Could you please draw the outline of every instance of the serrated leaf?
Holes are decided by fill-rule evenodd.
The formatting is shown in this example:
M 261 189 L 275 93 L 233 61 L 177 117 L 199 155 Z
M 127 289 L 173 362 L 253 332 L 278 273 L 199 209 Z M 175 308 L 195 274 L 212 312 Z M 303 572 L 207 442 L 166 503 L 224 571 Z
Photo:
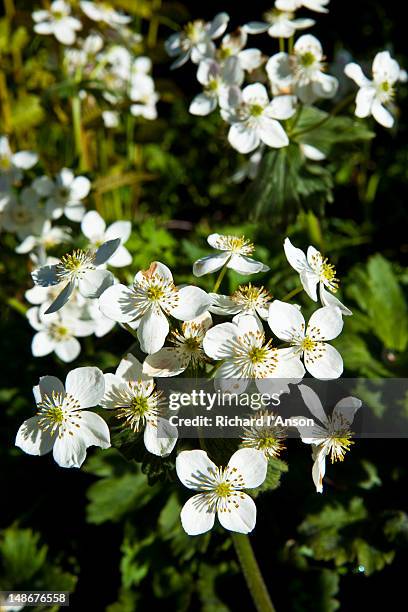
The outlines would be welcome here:
M 288 472 L 288 466 L 285 462 L 277 458 L 273 458 L 268 461 L 268 465 L 266 478 L 262 485 L 259 487 L 250 491 L 251 497 L 257 497 L 259 494 L 276 489 L 280 485 L 280 481 L 283 473 Z

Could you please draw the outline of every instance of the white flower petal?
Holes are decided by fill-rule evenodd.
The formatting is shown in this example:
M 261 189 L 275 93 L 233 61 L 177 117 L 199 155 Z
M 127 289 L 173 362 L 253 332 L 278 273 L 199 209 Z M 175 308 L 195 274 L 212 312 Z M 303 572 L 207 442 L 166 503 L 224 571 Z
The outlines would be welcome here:
M 321 282 L 320 287 L 320 299 L 323 306 L 337 307 L 341 312 L 343 316 L 348 316 L 352 315 L 352 311 L 350 310 L 339 300 L 335 296 L 325 289 L 324 285 Z
M 238 472 L 244 479 L 243 489 L 251 488 L 255 488 L 261 485 L 265 481 L 267 470 L 267 462 L 264 452 L 250 448 L 243 448 L 235 452 L 231 457 L 228 463 L 228 467 L 232 469 L 236 468 Z
M 126 243 L 130 237 L 132 228 L 131 221 L 116 221 L 110 225 L 107 229 L 105 233 L 105 240 L 112 240 L 117 238 L 121 238 L 120 239 L 122 245 Z
M 210 357 L 217 360 L 231 356 L 231 350 L 230 343 L 238 336 L 239 332 L 237 325 L 228 322 L 228 323 L 219 324 L 208 330 L 203 341 L 203 348 L 206 354 Z
M 236 507 L 232 504 L 230 504 L 230 511 L 222 512 L 219 509 L 217 514 L 220 522 L 223 527 L 231 531 L 245 534 L 249 533 L 254 529 L 256 522 L 256 506 L 254 502 L 247 494 L 243 493 L 237 500 L 238 507 Z
M 77 176 L 73 181 L 71 187 L 71 196 L 73 200 L 81 200 L 85 198 L 89 194 L 91 187 L 91 183 L 89 179 L 83 176 Z
M 78 435 L 71 435 L 67 432 L 61 438 L 57 437 L 53 449 L 53 458 L 60 467 L 69 468 L 75 467 L 78 468 L 82 465 L 86 458 L 86 442 Z
M 39 425 L 40 417 L 34 416 L 23 422 L 18 431 L 16 436 L 15 445 L 20 448 L 26 453 L 30 455 L 43 455 L 51 451 L 55 439 L 50 435 L 49 431 L 44 431 Z
M 120 284 L 116 284 L 106 289 L 99 299 L 99 306 L 102 313 L 111 320 L 121 323 L 128 323 L 135 318 L 135 311 L 132 291 L 124 285 Z
M 344 425 L 344 420 L 351 425 L 354 419 L 356 411 L 360 408 L 362 404 L 361 400 L 352 396 L 349 396 L 339 401 L 334 407 L 332 416 L 334 424 L 339 423 Z
M 63 383 L 56 377 L 52 376 L 46 376 L 40 377 L 39 384 L 39 389 L 42 397 L 46 394 L 49 398 L 53 393 L 65 395 L 65 391 Z
M 243 255 L 233 254 L 231 258 L 227 264 L 227 268 L 232 269 L 241 274 L 245 275 L 268 271 L 269 267 L 262 263 L 253 259 Z
M 211 303 L 211 299 L 207 293 L 198 287 L 192 286 L 186 286 L 179 289 L 178 293 L 179 297 L 179 302 L 177 306 L 171 310 L 171 315 L 179 320 L 186 321 L 194 319 L 207 311 Z
M 374 118 L 380 125 L 387 128 L 391 128 L 394 124 L 394 119 L 390 112 L 384 107 L 378 99 L 374 99 L 372 106 L 371 111 Z
M 328 344 L 322 343 L 321 348 L 322 354 L 317 359 L 314 353 L 310 354 L 306 350 L 304 356 L 304 361 L 307 371 L 315 378 L 323 380 L 329 380 L 339 378 L 343 371 L 343 361 L 341 355 L 335 348 Z
M 282 302 L 278 300 L 274 300 L 270 306 L 268 321 L 272 331 L 278 338 L 288 341 L 292 339 L 294 335 L 299 334 L 304 335 L 305 323 L 303 315 L 296 306 Z
M 149 378 L 143 374 L 142 364 L 138 360 L 133 354 L 129 353 L 121 360 L 116 370 L 116 376 L 120 378 L 129 381 L 145 380 Z
M 183 451 L 179 453 L 176 459 L 176 469 L 177 475 L 183 485 L 190 489 L 199 490 L 201 489 L 200 477 L 203 476 L 211 478 L 217 471 L 217 467 L 209 458 L 206 452 L 202 450 L 193 450 L 189 451 Z
M 105 384 L 103 374 L 99 368 L 95 367 L 80 367 L 72 370 L 68 373 L 65 384 L 66 392 L 76 399 L 79 402 L 81 409 L 92 407 L 99 405 L 104 394 Z
M 159 417 L 154 425 L 150 422 L 147 422 L 144 432 L 144 443 L 147 450 L 151 453 L 157 456 L 168 456 L 174 448 L 177 442 L 177 429 L 170 424 L 168 420 Z M 165 433 L 167 437 L 163 437 Z
M 368 86 L 360 89 L 357 94 L 356 99 L 356 107 L 355 112 L 356 116 L 360 118 L 364 118 L 370 115 L 372 106 L 376 93 L 374 87 Z
M 234 123 L 230 128 L 228 134 L 228 139 L 232 147 L 241 153 L 245 154 L 253 151 L 260 145 L 260 137 L 257 132 L 257 131 L 243 123 Z
M 189 112 L 196 116 L 207 116 L 216 109 L 217 105 L 217 101 L 216 97 L 202 93 L 195 96 L 191 103 L 189 107 Z
M 186 502 L 181 511 L 180 517 L 183 528 L 187 534 L 192 536 L 202 534 L 208 532 L 213 527 L 215 520 L 215 508 L 208 506 L 206 495 L 201 493 L 193 496 Z
M 274 148 L 280 148 L 288 146 L 289 142 L 289 139 L 285 131 L 282 126 L 277 120 L 269 118 L 269 117 L 265 115 L 260 118 L 258 133 L 262 141 L 267 145 Z
M 81 346 L 79 342 L 76 338 L 72 338 L 64 342 L 60 342 L 56 344 L 54 350 L 57 356 L 63 361 L 67 363 L 71 362 L 77 358 L 81 350 Z
M 358 64 L 354 63 L 350 63 L 345 66 L 344 71 L 346 75 L 350 78 L 360 87 L 364 87 L 370 83 L 369 79 L 365 76 L 361 68 Z
M 309 335 L 313 327 L 315 331 L 313 335 L 314 339 L 321 340 L 331 340 L 337 337 L 341 332 L 343 328 L 343 321 L 340 310 L 337 308 L 328 307 L 323 307 L 315 311 L 310 318 L 307 328 L 306 334 Z
M 284 251 L 287 259 L 290 265 L 299 273 L 305 269 L 309 268 L 305 253 L 301 249 L 294 247 L 289 238 L 286 238 L 284 242 Z
M 81 230 L 84 235 L 91 241 L 97 239 L 105 234 L 106 224 L 102 217 L 101 217 L 97 211 L 90 211 L 85 214 L 82 220 L 81 225 Z
M 49 354 L 54 351 L 56 346 L 56 342 L 52 339 L 50 337 L 48 333 L 44 331 L 40 331 L 34 335 L 31 346 L 33 357 L 41 357 Z
M 104 291 L 114 283 L 114 278 L 111 272 L 107 270 L 88 270 L 83 277 L 78 280 L 78 290 L 81 295 L 86 298 L 97 298 L 101 296 Z
M 31 151 L 19 151 L 13 155 L 13 164 L 19 168 L 26 170 L 31 168 L 37 163 L 38 159 L 38 155 Z
M 312 475 L 313 481 L 316 487 L 316 492 L 321 493 L 323 492 L 323 479 L 325 474 L 326 464 L 326 453 L 324 448 L 318 450 L 315 454 L 315 459 L 312 470 Z
M 109 429 L 107 424 L 101 416 L 93 412 L 85 410 L 81 412 L 81 424 L 78 433 L 84 441 L 87 447 L 92 446 L 96 446 L 105 449 L 109 448 L 111 446 Z
M 298 389 L 301 395 L 304 402 L 311 413 L 321 423 L 327 426 L 328 424 L 328 419 L 326 414 L 324 410 L 320 399 L 316 392 L 312 389 L 306 385 L 298 385 Z
M 140 343 L 140 347 L 142 351 L 149 354 L 154 353 L 161 349 L 169 332 L 169 324 L 167 318 L 160 309 L 150 308 L 143 316 L 140 321 L 140 324 L 137 330 L 137 336 Z
M 189 364 L 189 357 L 172 347 L 165 347 L 155 353 L 147 356 L 143 365 L 143 372 L 147 375 L 153 377 L 171 377 L 176 376 L 185 371 Z
M 194 263 L 193 268 L 193 273 L 196 277 L 200 277 L 207 274 L 220 270 L 223 266 L 228 260 L 231 255 L 227 252 L 221 253 L 215 255 L 211 255 L 201 258 Z

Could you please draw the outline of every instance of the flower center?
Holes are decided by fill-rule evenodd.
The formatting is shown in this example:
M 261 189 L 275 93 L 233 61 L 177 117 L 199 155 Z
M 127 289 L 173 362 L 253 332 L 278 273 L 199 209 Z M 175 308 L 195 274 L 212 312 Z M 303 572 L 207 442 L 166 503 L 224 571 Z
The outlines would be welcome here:
M 136 414 L 143 416 L 149 409 L 149 403 L 147 398 L 142 396 L 137 396 L 132 399 L 129 409 L 131 410 Z
M 232 294 L 231 299 L 234 302 L 238 305 L 243 307 L 247 310 L 252 310 L 257 307 L 264 306 L 269 301 L 271 297 L 268 291 L 265 290 L 264 287 L 253 287 L 250 282 L 248 285 L 243 286 L 239 286 L 237 290 Z
M 42 400 L 37 406 L 38 410 L 37 416 L 40 417 L 38 423 L 39 427 L 44 431 L 50 430 L 51 436 L 58 431 L 58 436 L 61 437 L 66 431 L 73 436 L 72 427 L 80 427 L 79 422 L 81 418 L 80 411 L 80 404 L 75 398 L 68 394 L 60 393 L 53 391 L 50 396 L 45 394 L 43 395 Z
M 70 333 L 68 328 L 64 326 L 57 324 L 53 323 L 55 324 L 51 324 L 49 330 L 49 334 L 54 340 L 58 341 L 62 341 L 67 339 L 70 337 Z
M 93 265 L 94 255 L 91 251 L 85 251 L 78 249 L 71 253 L 63 256 L 57 266 L 56 274 L 60 281 L 67 280 L 82 275 L 87 270 L 91 270 L 96 267 Z
M 264 109 L 262 105 L 258 104 L 250 104 L 249 107 L 249 114 L 253 117 L 258 117 L 261 115 L 262 115 Z
M 225 498 L 231 495 L 233 489 L 232 488 L 231 484 L 228 482 L 220 482 L 216 487 L 214 491 L 218 497 Z
M 219 248 L 222 250 L 227 250 L 233 253 L 245 255 L 251 255 L 255 249 L 254 245 L 247 239 L 243 236 L 239 237 L 233 236 L 221 236 L 215 244 L 215 248 Z
M 204 22 L 200 20 L 195 20 L 197 21 L 187 23 L 184 29 L 185 35 L 192 43 L 196 43 L 200 40 L 202 35 Z
M 330 437 L 329 445 L 331 462 L 333 463 L 337 461 L 343 461 L 345 454 L 355 442 L 351 438 L 353 433 L 349 431 L 341 431 L 343 432 L 338 432 Z
M 164 296 L 164 292 L 162 287 L 158 285 L 152 285 L 148 288 L 147 293 L 147 298 L 151 301 L 159 301 Z
M 300 63 L 303 67 L 308 68 L 312 66 L 316 62 L 316 58 L 314 54 L 309 51 L 299 56 L 300 62 Z
M 253 347 L 249 350 L 248 355 L 248 357 L 253 364 L 259 364 L 264 362 L 267 356 L 268 350 L 266 346 L 264 347 Z
M 338 287 L 339 282 L 336 276 L 336 268 L 325 259 L 322 264 L 321 271 L 321 280 L 334 291 L 336 291 Z
M 316 346 L 317 343 L 309 337 L 307 335 L 302 341 L 301 346 L 302 350 L 307 351 L 313 351 Z

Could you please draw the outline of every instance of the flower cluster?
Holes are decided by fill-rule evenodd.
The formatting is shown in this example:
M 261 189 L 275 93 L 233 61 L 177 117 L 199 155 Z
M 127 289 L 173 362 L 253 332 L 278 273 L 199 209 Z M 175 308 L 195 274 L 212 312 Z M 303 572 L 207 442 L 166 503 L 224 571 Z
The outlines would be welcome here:
M 223 120 L 229 125 L 228 140 L 231 146 L 240 153 L 251 154 L 251 166 L 246 173 L 250 178 L 254 177 L 266 147 L 277 149 L 288 146 L 292 142 L 299 146 L 303 156 L 315 161 L 323 160 L 326 154 L 307 142 L 295 139 L 297 126 L 305 106 L 314 105 L 318 102 L 335 98 L 338 92 L 339 80 L 328 73 L 328 65 L 321 42 L 314 35 L 303 32 L 315 25 L 315 20 L 309 17 L 297 17 L 296 13 L 301 7 L 321 14 L 327 12 L 328 0 L 306 1 L 276 0 L 274 8 L 264 13 L 264 21 L 251 21 L 226 34 L 229 18 L 228 13 L 219 13 L 209 23 L 199 20 L 187 24 L 180 33 L 173 34 L 166 42 L 166 51 L 175 59 L 171 68 L 178 68 L 189 60 L 197 66 L 197 80 L 203 89 L 191 102 L 189 110 L 194 115 L 205 116 L 218 109 Z M 356 100 L 355 116 L 362 118 L 372 115 L 383 127 L 392 127 L 394 120 L 387 107 L 393 108 L 396 82 L 406 80 L 406 74 L 386 50 L 377 54 L 373 63 L 373 80 L 368 79 L 356 63 L 348 63 L 344 71 L 360 88 Z M 249 37 L 265 33 L 279 41 L 279 51 L 268 57 L 259 49 L 248 44 Z
M 77 250 L 62 257 L 59 261 L 39 267 L 32 274 L 35 286 L 26 297 L 37 304 L 26 314 L 36 331 L 32 351 L 39 356 L 54 352 L 65 361 L 72 361 L 79 353 L 78 337 L 96 333 L 96 326 L 106 331 L 117 322 L 136 338 L 141 352 L 146 354 L 142 363 L 130 352 L 122 359 L 114 373 L 103 373 L 96 367 L 76 368 L 69 373 L 65 387 L 53 376 L 43 377 L 34 389 L 38 412 L 22 424 L 16 438 L 16 445 L 31 455 L 41 455 L 53 450 L 55 460 L 61 467 L 80 467 L 85 459 L 87 447 L 93 445 L 106 449 L 110 444 L 109 428 L 100 415 L 85 409 L 100 406 L 123 428 L 142 436 L 147 452 L 161 458 L 172 453 L 178 442 L 178 430 L 166 417 L 166 399 L 155 383 L 155 378 L 195 375 L 214 378 L 215 387 L 228 391 L 231 383 L 242 392 L 251 379 L 262 393 L 273 394 L 276 378 L 299 384 L 306 374 L 325 380 L 338 378 L 343 372 L 343 358 L 329 342 L 341 333 L 343 326 L 342 314 L 352 314 L 333 294 L 339 288 L 334 268 L 314 247 L 309 247 L 307 256 L 286 238 L 284 247 L 289 263 L 297 270 L 306 293 L 315 302 L 319 284 L 321 304 L 306 323 L 299 306 L 273 298 L 263 286 L 241 285 L 230 295 L 218 294 L 218 288 L 227 269 L 246 276 L 269 272 L 269 267 L 253 258 L 254 245 L 243 236 L 211 234 L 207 243 L 217 251 L 193 263 L 193 271 L 196 278 L 218 271 L 219 275 L 211 294 L 194 285 L 176 286 L 170 268 L 156 260 L 145 270 L 140 270 L 129 287 L 116 281 L 106 265 L 125 265 L 128 254 L 118 234 L 129 236 L 130 227 L 119 221 L 108 228 L 94 210 L 83 217 L 82 228 L 91 245 L 88 251 Z M 265 481 L 269 460 L 278 455 L 284 447 L 285 431 L 269 424 L 263 412 L 265 424 L 242 430 L 241 445 L 224 468 L 216 466 L 205 450 L 181 450 L 177 456 L 176 470 L 181 483 L 198 492 L 185 505 L 181 513 L 182 525 L 188 534 L 195 535 L 212 529 L 216 514 L 223 528 L 246 534 L 255 527 L 256 506 L 245 490 L 260 486 Z M 299 389 L 307 406 L 321 424 L 311 430 L 298 427 L 303 442 L 312 444 L 314 465 L 312 473 L 317 491 L 321 492 L 326 456 L 340 461 L 352 444 L 350 426 L 360 402 L 354 398 L 345 398 L 327 418 L 310 389 L 302 384 Z M 233 317 L 229 322 L 214 322 L 214 318 Z
M 149 58 L 140 53 L 142 37 L 126 27 L 132 21 L 130 16 L 116 10 L 108 4 L 83 1 L 79 2 L 79 9 L 73 17 L 71 5 L 63 0 L 54 0 L 48 10 L 37 10 L 32 13 L 35 33 L 46 35 L 54 35 L 58 42 L 64 45 L 63 67 L 67 77 L 73 80 L 80 88 L 80 98 L 93 108 L 97 103 L 93 90 L 99 88 L 105 103 L 102 116 L 105 126 L 109 128 L 118 126 L 120 119 L 118 107 L 126 103 L 132 115 L 150 120 L 157 118 L 156 104 L 159 99 L 151 73 L 152 64 Z

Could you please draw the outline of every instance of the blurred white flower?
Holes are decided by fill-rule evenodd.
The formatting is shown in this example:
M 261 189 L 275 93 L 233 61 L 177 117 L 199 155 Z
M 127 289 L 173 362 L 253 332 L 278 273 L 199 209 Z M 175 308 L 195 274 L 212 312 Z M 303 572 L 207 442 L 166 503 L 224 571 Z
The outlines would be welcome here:
M 89 250 L 85 251 L 79 249 L 63 256 L 57 264 L 43 266 L 32 272 L 32 277 L 35 284 L 44 287 L 54 286 L 64 284 L 64 288 L 44 313 L 49 314 L 58 310 L 68 301 L 76 286 L 82 296 L 88 298 L 98 298 L 106 288 L 113 284 L 114 280 L 112 273 L 104 269 L 96 269 L 100 266 L 104 265 L 113 254 L 120 244 L 120 238 L 103 243 L 96 251 Z
M 105 242 L 118 238 L 120 239 L 120 244 L 112 256 L 107 260 L 106 264 L 113 267 L 123 267 L 131 264 L 132 260 L 131 255 L 124 245 L 130 237 L 131 229 L 131 221 L 117 221 L 113 223 L 108 227 L 97 211 L 89 211 L 84 216 L 81 223 L 81 228 L 82 232 L 89 241 L 88 248 L 97 248 Z
M 329 11 L 326 7 L 329 3 L 330 0 L 276 0 L 275 5 L 277 9 L 285 11 L 295 11 L 303 7 L 307 8 L 310 10 L 322 13 L 326 13 Z
M 290 344 L 292 348 L 286 349 L 303 358 L 306 369 L 316 379 L 328 380 L 340 377 L 343 371 L 343 361 L 341 356 L 335 348 L 326 342 L 335 338 L 341 333 L 343 326 L 343 320 L 339 308 L 326 306 L 315 311 L 310 318 L 306 327 L 304 318 L 298 307 L 276 300 L 270 305 L 268 322 L 273 333 L 280 339 Z
M 142 366 L 132 354 L 128 353 L 126 358 L 122 359 L 115 374 L 105 374 L 105 393 L 100 405 L 106 409 L 115 410 L 117 418 L 121 420 L 123 427 L 128 427 L 135 432 L 144 431 L 143 438 L 146 449 L 151 453 L 157 456 L 166 456 L 170 454 L 176 444 L 178 435 L 177 428 L 172 425 L 162 415 L 165 403 L 161 392 L 155 390 L 154 380 L 143 373 Z
M 221 107 L 228 106 L 228 98 L 230 86 L 241 85 L 243 80 L 243 73 L 237 57 L 230 57 L 224 61 L 222 65 L 211 59 L 200 62 L 197 72 L 197 79 L 204 88 L 204 92 L 195 96 L 190 105 L 189 112 L 194 115 L 205 116 L 209 114 L 215 110 L 219 103 Z
M 224 36 L 221 41 L 219 48 L 216 52 L 216 57 L 218 62 L 222 63 L 232 57 L 237 58 L 240 67 L 242 71 L 251 72 L 261 66 L 264 60 L 262 53 L 259 49 L 253 48 L 245 49 L 248 37 L 245 27 L 239 28 L 235 31 Z M 243 79 L 244 74 L 242 74 Z
M 153 377 L 169 377 L 176 376 L 183 372 L 190 366 L 194 369 L 203 365 L 208 361 L 203 349 L 202 343 L 206 332 L 212 325 L 212 316 L 207 312 L 202 315 L 190 321 L 182 322 L 181 331 L 173 330 L 170 334 L 169 341 L 173 346 L 165 347 L 153 354 L 147 356 L 143 364 L 143 372 Z
M 295 44 L 292 55 L 282 52 L 273 55 L 266 64 L 266 70 L 272 85 L 282 90 L 290 91 L 306 104 L 311 104 L 320 98 L 333 98 L 338 90 L 338 82 L 336 78 L 325 73 L 325 67 L 322 46 L 318 39 L 311 35 L 307 34 L 300 37 Z
M 87 177 L 83 176 L 79 176 L 75 177 L 73 171 L 67 168 L 63 168 L 55 178 L 55 182 L 44 176 L 34 180 L 32 186 L 41 197 L 47 197 L 46 204 L 46 211 L 48 216 L 54 219 L 60 218 L 63 214 L 70 220 L 76 222 L 80 222 L 85 214 L 85 207 L 82 201 L 89 194 L 91 187 L 91 183 Z
M 71 7 L 69 3 L 64 0 L 55 0 L 51 4 L 49 10 L 37 10 L 33 12 L 32 17 L 35 22 L 34 31 L 39 34 L 48 35 L 52 34 L 61 43 L 65 45 L 70 45 L 74 43 L 76 38 L 76 32 L 82 29 L 82 24 L 78 19 L 71 16 Z
M 72 311 L 68 310 L 62 312 L 49 315 L 44 315 L 43 308 L 37 307 L 32 307 L 27 311 L 26 315 L 30 324 L 37 332 L 33 338 L 31 348 L 34 357 L 41 357 L 49 354 L 53 352 L 64 362 L 70 362 L 77 358 L 81 350 L 81 346 L 76 337 L 84 337 L 93 334 L 94 330 L 94 325 L 92 320 L 80 320 Z
M 107 2 L 98 2 L 82 0 L 79 4 L 86 16 L 93 21 L 103 22 L 114 28 L 128 24 L 133 19 L 129 16 L 118 12 Z
M 102 117 L 104 124 L 106 128 L 115 128 L 119 126 L 119 112 L 117 111 L 103 111 L 102 113 Z
M 36 235 L 28 235 L 15 249 L 17 253 L 22 254 L 30 253 L 32 251 L 37 248 L 43 249 L 44 251 L 57 245 L 69 242 L 71 241 L 71 228 L 60 226 L 52 226 L 51 221 L 46 220 L 43 224 L 41 231 Z
M 326 415 L 318 395 L 309 387 L 305 385 L 299 385 L 298 388 L 307 407 L 318 422 L 311 426 L 297 426 L 302 440 L 306 444 L 312 444 L 312 456 L 314 463 L 312 470 L 312 477 L 318 493 L 323 493 L 323 480 L 326 468 L 326 457 L 330 455 L 331 462 L 343 461 L 345 454 L 354 443 L 352 439 L 354 433 L 350 430 L 356 411 L 363 405 L 360 400 L 352 396 L 344 398 L 336 404 L 330 417 Z
M 255 83 L 246 86 L 242 92 L 238 89 L 230 90 L 231 92 L 228 108 L 222 109 L 221 115 L 231 125 L 228 135 L 228 139 L 232 147 L 241 153 L 249 153 L 255 150 L 262 143 L 274 148 L 286 147 L 289 143 L 288 136 L 279 121 L 292 117 L 295 112 L 295 97 L 283 95 L 269 100 L 266 88 L 260 83 Z
M 7 136 L 0 136 L 0 191 L 7 191 L 12 184 L 20 180 L 23 176 L 23 171 L 31 168 L 38 162 L 38 155 L 31 151 L 20 151 L 16 153 L 12 153 Z
M 364 74 L 360 66 L 355 63 L 351 63 L 347 64 L 344 70 L 346 75 L 353 80 L 360 88 L 357 94 L 355 114 L 360 118 L 364 118 L 372 115 L 376 121 L 386 128 L 391 128 L 394 124 L 394 118 L 386 107 L 392 104 L 395 94 L 395 86 L 398 81 L 406 81 L 406 75 L 405 71 L 401 70 L 397 61 L 393 59 L 388 51 L 384 51 L 377 54 L 374 59 L 372 67 L 373 80 L 369 80 Z
M 208 236 L 207 241 L 213 248 L 222 252 L 201 258 L 194 263 L 193 268 L 194 275 L 198 277 L 220 270 L 225 265 L 226 267 L 244 275 L 268 271 L 270 267 L 249 257 L 255 249 L 254 245 L 243 236 L 239 237 L 228 235 L 221 235 L 216 233 Z
M 312 246 L 308 247 L 307 256 L 301 249 L 295 248 L 287 237 L 284 242 L 284 249 L 286 257 L 289 263 L 299 274 L 302 285 L 307 294 L 313 301 L 317 302 L 317 287 L 319 287 L 320 300 L 324 306 L 329 306 L 338 307 L 343 315 L 350 315 L 353 313 L 345 306 L 333 295 L 338 289 L 339 281 L 336 277 L 336 272 L 335 267 Z
M 297 30 L 302 30 L 313 26 L 316 22 L 312 19 L 304 18 L 295 18 L 294 12 L 287 11 L 274 8 L 264 14 L 265 22 L 250 22 L 244 25 L 245 31 L 250 34 L 258 34 L 266 32 L 273 38 L 288 38 L 293 37 Z
M 188 535 L 197 535 L 208 532 L 214 525 L 216 514 L 222 526 L 231 531 L 247 534 L 254 529 L 256 522 L 256 506 L 250 496 L 243 492 L 244 489 L 256 488 L 265 481 L 267 470 L 267 462 L 264 454 L 260 451 L 250 448 L 237 450 L 231 457 L 226 467 L 217 467 L 209 458 L 206 452 L 202 450 L 181 451 L 178 455 L 176 461 L 176 471 L 181 482 L 188 488 L 199 492 L 187 501 L 182 509 L 180 518 L 184 529 Z
M 105 449 L 110 447 L 110 436 L 108 426 L 102 417 L 85 409 L 99 405 L 103 396 L 105 387 L 103 374 L 97 367 L 81 367 L 70 371 L 67 376 L 65 385 L 57 378 L 53 376 L 40 377 L 39 386 L 33 388 L 34 395 L 37 405 L 37 414 L 24 422 L 19 429 L 14 443 L 26 453 L 32 455 L 44 455 L 52 450 L 55 462 L 61 467 L 81 467 L 86 457 L 86 451 L 89 446 L 96 446 Z
M 141 348 L 146 353 L 154 353 L 161 349 L 169 332 L 169 323 L 166 316 L 170 315 L 179 320 L 186 321 L 192 320 L 207 311 L 210 303 L 210 299 L 206 292 L 197 287 L 191 286 L 176 287 L 173 281 L 173 277 L 168 267 L 159 262 L 153 262 L 147 270 L 139 271 L 135 276 L 133 286 L 129 288 L 121 284 L 117 284 L 110 287 L 101 295 L 99 302 L 101 311 L 109 318 L 120 323 L 129 323 L 136 329 Z
M 172 70 L 185 64 L 191 58 L 192 62 L 197 64 L 204 59 L 214 57 L 215 53 L 215 46 L 213 40 L 220 37 L 225 31 L 229 21 L 229 14 L 222 12 L 216 15 L 212 21 L 207 23 L 201 20 L 188 23 L 181 32 L 172 34 L 165 42 L 165 49 L 170 57 L 178 57 L 171 65 Z
M 12 193 L 7 198 L 2 213 L 2 224 L 5 230 L 15 233 L 19 239 L 24 240 L 27 236 L 40 234 L 45 220 L 45 214 L 44 209 L 40 207 L 39 202 L 40 199 L 37 193 L 30 187 L 26 187 L 21 192 L 18 198 Z

